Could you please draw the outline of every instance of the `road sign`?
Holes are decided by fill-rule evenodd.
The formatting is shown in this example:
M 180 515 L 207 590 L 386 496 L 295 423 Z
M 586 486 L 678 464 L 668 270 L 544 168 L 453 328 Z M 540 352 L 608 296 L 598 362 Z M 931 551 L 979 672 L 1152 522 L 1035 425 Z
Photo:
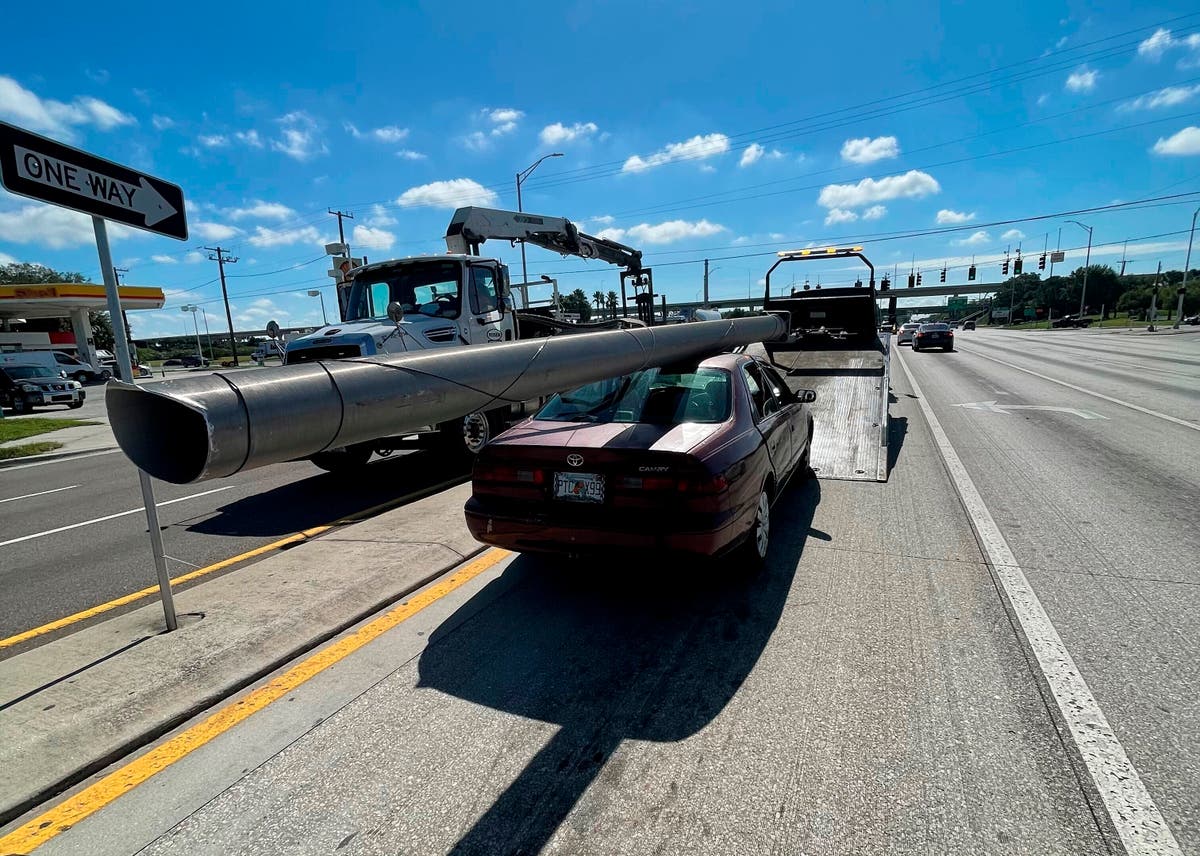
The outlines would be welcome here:
M 14 193 L 181 240 L 186 240 L 188 235 L 183 193 L 179 186 L 114 163 L 0 121 L 0 183 Z
M 968 301 L 966 297 L 956 297 L 948 297 L 947 304 L 948 311 L 953 315 L 955 315 L 966 311 Z
M 1065 259 L 1065 251 L 1052 251 L 1050 255 L 1050 261 L 1053 263 L 1062 263 Z

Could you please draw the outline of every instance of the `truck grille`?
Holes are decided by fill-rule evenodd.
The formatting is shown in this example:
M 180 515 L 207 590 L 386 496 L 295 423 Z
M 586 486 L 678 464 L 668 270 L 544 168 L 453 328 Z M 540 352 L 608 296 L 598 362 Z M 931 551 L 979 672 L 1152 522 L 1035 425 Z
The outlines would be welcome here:
M 291 365 L 316 361 L 360 357 L 361 353 L 359 346 L 352 344 L 333 345 L 289 350 L 286 356 L 286 364 Z

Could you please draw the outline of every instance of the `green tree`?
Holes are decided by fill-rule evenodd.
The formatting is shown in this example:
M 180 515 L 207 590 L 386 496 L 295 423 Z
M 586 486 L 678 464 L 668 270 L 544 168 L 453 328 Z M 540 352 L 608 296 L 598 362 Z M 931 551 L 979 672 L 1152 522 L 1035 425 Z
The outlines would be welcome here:
M 0 266 L 0 284 L 29 284 L 58 283 L 62 282 L 71 283 L 82 283 L 87 281 L 82 274 L 60 272 L 48 267 L 39 264 L 23 263 L 8 263 Z
M 1094 313 L 1103 308 L 1105 319 L 1117 305 L 1123 288 L 1120 279 L 1115 271 L 1107 265 L 1092 265 L 1087 268 L 1087 282 L 1086 295 L 1083 295 L 1084 267 L 1079 267 L 1068 276 L 1069 288 L 1073 295 L 1074 308 L 1068 311 L 1078 312 L 1080 298 L 1082 294 L 1086 302 L 1085 312 Z
M 618 295 L 615 291 L 611 290 L 607 294 L 605 300 L 605 304 L 612 318 L 616 318 L 616 313 L 619 303 Z
M 600 290 L 596 290 L 592 296 L 592 301 L 598 313 L 604 306 L 604 295 Z
M 562 307 L 565 311 L 578 313 L 582 321 L 588 321 L 591 317 L 591 307 L 586 294 L 582 289 L 576 289 L 569 294 L 561 297 L 561 303 Z
M 93 334 L 93 340 L 95 347 L 99 349 L 113 351 L 115 340 L 109 312 L 91 312 L 90 318 Z M 128 331 L 128 335 L 132 336 L 132 332 Z

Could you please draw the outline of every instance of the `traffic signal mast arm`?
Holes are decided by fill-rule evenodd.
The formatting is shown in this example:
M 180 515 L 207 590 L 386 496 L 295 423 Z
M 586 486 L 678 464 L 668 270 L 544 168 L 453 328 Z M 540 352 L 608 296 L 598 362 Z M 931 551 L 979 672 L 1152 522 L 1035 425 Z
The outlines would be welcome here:
M 636 274 L 642 272 L 641 251 L 608 239 L 594 237 L 583 233 L 568 219 L 520 212 L 472 207 L 463 207 L 455 212 L 448 227 L 445 238 L 448 252 L 477 255 L 481 244 L 490 239 L 521 241 L 563 254 L 604 261 L 616 265 Z

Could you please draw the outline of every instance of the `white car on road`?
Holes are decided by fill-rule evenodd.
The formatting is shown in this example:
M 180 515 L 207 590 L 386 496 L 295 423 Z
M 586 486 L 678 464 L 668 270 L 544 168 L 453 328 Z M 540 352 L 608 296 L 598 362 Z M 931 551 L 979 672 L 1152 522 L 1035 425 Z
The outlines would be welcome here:
M 912 344 L 914 335 L 920 328 L 922 324 L 909 322 L 902 325 L 899 330 L 897 337 L 897 344 Z

